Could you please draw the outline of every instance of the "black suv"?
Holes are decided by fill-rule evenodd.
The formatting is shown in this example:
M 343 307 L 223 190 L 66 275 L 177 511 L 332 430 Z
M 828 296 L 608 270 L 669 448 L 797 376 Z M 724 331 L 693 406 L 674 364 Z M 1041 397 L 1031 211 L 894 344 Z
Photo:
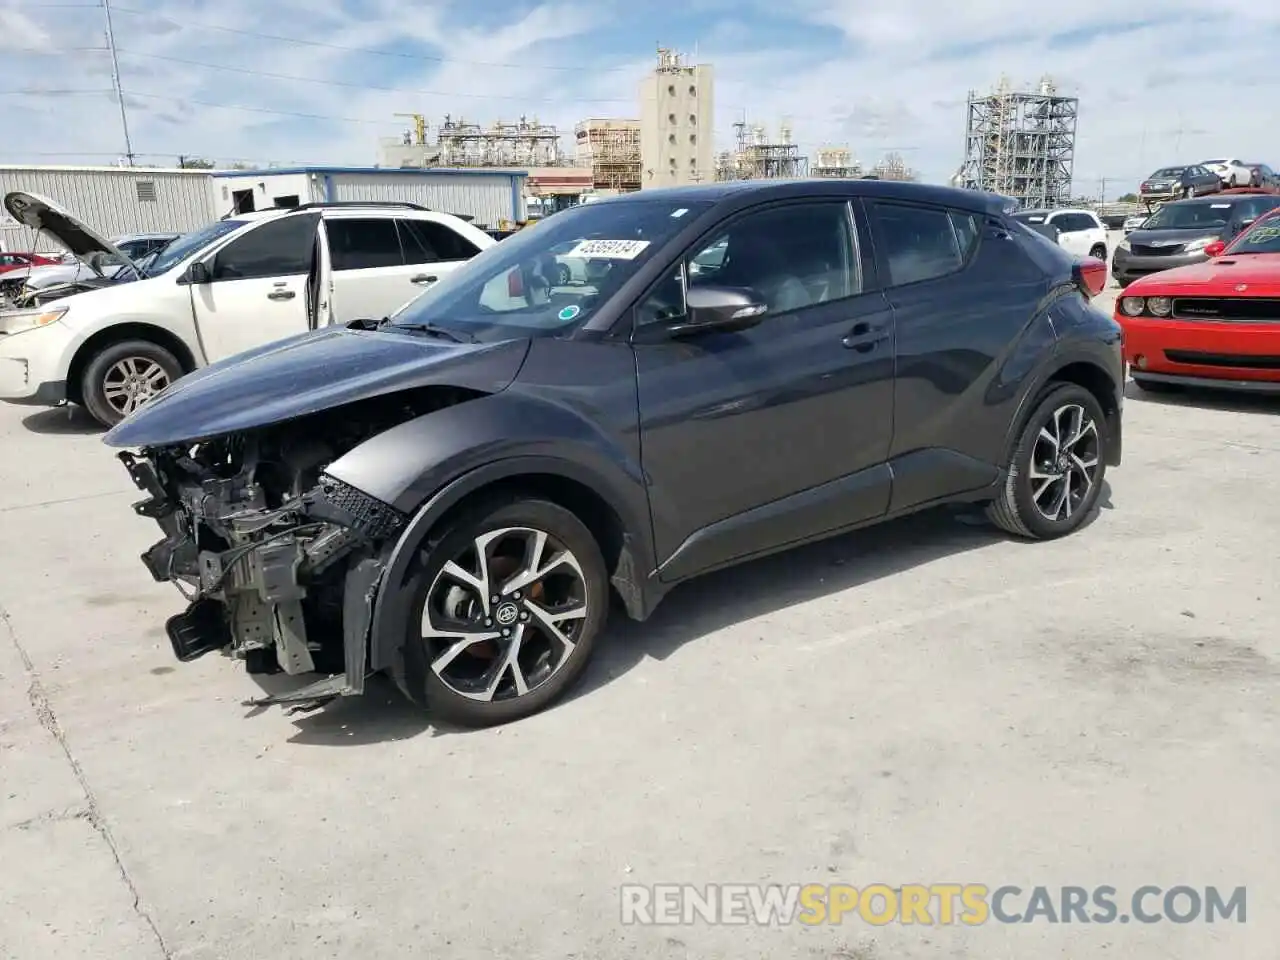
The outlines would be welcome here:
M 189 374 L 106 435 L 147 497 L 134 507 L 166 534 L 142 558 L 156 581 L 176 581 L 193 602 L 166 626 L 179 660 L 226 647 L 255 671 L 334 674 L 300 690 L 256 702 L 314 702 L 362 691 L 368 674 L 386 670 L 408 696 L 456 723 L 483 725 L 523 717 L 553 702 L 583 672 L 615 596 L 630 617 L 643 621 L 674 584 L 715 569 L 946 502 L 985 504 L 990 520 L 1014 536 L 1044 540 L 1073 532 L 1096 504 L 1107 466 L 1120 464 L 1123 369 L 1118 325 L 1089 304 L 1106 274 L 1013 220 L 1006 202 L 992 194 L 886 181 L 745 182 L 641 192 L 568 210 L 487 250 L 392 316 L 304 333 Z

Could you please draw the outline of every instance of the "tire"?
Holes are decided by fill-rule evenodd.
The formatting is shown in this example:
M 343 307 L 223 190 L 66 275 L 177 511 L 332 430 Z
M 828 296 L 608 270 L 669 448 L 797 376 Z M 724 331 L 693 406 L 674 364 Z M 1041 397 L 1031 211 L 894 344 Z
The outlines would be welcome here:
M 1113 277 L 1116 284 L 1120 289 L 1124 289 L 1133 282 L 1131 280 L 1125 279 L 1118 277 Z
M 1105 262 L 1107 255 L 1107 247 L 1103 244 L 1098 244 L 1091 248 L 1089 255 L 1094 258 Z
M 1183 194 L 1183 199 L 1193 199 L 1196 195 L 1194 187 L 1189 186 L 1184 189 Z
M 1229 188 L 1235 188 L 1237 185 L 1237 178 L 1235 174 L 1231 174 L 1228 179 L 1227 184 Z
M 464 511 L 431 536 L 406 589 L 412 593 L 410 625 L 392 677 L 405 695 L 438 718 L 460 726 L 475 728 L 507 723 L 535 714 L 554 703 L 574 685 L 586 668 L 607 617 L 610 596 L 607 570 L 599 547 L 588 528 L 569 510 L 543 499 L 506 497 L 486 500 Z M 564 550 L 578 566 L 563 562 L 519 591 L 501 592 L 500 581 L 510 583 L 524 561 L 510 559 L 509 547 L 535 542 L 537 533 L 545 536 L 542 562 Z M 569 627 L 552 626 L 573 641 L 569 649 L 555 641 L 538 612 L 558 609 L 547 601 L 549 593 L 579 601 L 584 615 L 563 620 Z M 461 567 L 464 572 L 478 572 L 472 551 L 487 539 L 490 597 L 483 598 L 465 581 L 444 568 Z M 512 642 L 499 634 L 505 629 L 522 638 L 524 658 L 511 667 L 506 660 Z M 478 639 L 457 653 L 466 634 L 444 630 L 445 612 L 453 624 L 466 622 Z M 424 636 L 423 624 L 436 625 L 433 637 Z M 520 680 L 528 691 L 520 693 Z
M 557 270 L 557 286 L 563 287 L 569 285 L 572 279 L 572 275 L 569 267 L 565 264 L 559 264 Z
M 1156 394 L 1169 394 L 1181 392 L 1182 388 L 1180 384 L 1172 384 L 1165 382 L 1151 380 L 1145 377 L 1131 375 L 1134 383 L 1144 392 Z
M 1089 391 L 1074 383 L 1052 384 L 1033 409 L 1019 433 L 1000 494 L 987 508 L 988 519 L 1005 532 L 1025 539 L 1048 540 L 1068 535 L 1081 525 L 1097 503 L 1105 477 L 1106 419 L 1099 402 Z M 1054 444 L 1043 438 L 1046 433 L 1065 441 L 1077 436 L 1070 446 Z M 1048 455 L 1057 449 L 1058 461 L 1049 464 Z
M 81 392 L 84 406 L 97 421 L 110 428 L 185 374 L 182 365 L 172 353 L 154 342 L 143 340 L 128 340 L 108 346 L 91 359 L 82 373 Z M 122 395 L 117 390 L 121 386 L 130 393 Z

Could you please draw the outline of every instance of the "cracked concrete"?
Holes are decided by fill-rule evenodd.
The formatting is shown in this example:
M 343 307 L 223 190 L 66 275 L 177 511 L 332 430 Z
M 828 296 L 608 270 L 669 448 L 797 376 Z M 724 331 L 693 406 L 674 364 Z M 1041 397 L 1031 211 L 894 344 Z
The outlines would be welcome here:
M 1273 960 L 1280 937 L 1280 756 L 1280 646 L 1275 579 L 1280 503 L 1271 493 L 1280 464 L 1280 403 L 1203 397 L 1164 402 L 1132 393 L 1126 409 L 1126 458 L 1093 525 L 1060 542 L 1025 546 L 943 517 L 920 517 L 684 585 L 646 625 L 615 623 L 580 695 L 551 712 L 505 729 L 463 734 L 434 728 L 382 683 L 367 698 L 296 716 L 241 707 L 259 688 L 216 655 L 185 666 L 174 662 L 160 628 L 182 602 L 171 588 L 151 583 L 136 557 L 157 535 L 128 509 L 137 494 L 83 417 L 0 406 L 0 958 L 11 960 L 98 958 L 376 957 L 805 960 L 1021 960 L 1113 955 L 1130 960 Z M 676 882 L 951 882 L 1249 886 L 1248 924 L 932 927 L 623 927 L 618 923 L 620 884 Z

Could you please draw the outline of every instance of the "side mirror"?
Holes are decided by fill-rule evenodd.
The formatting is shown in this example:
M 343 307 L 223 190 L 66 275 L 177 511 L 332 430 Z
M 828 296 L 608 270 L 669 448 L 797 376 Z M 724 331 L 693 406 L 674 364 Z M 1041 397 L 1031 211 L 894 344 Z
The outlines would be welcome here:
M 206 284 L 212 282 L 212 273 L 208 265 L 203 261 L 196 261 L 190 265 L 178 280 L 179 284 L 192 285 Z
M 1204 252 L 1210 258 L 1220 257 L 1226 249 L 1226 243 L 1220 239 L 1207 245 Z
M 668 332 L 674 336 L 686 335 L 710 330 L 735 331 L 750 328 L 761 322 L 768 310 L 767 305 L 757 292 L 748 288 L 709 286 L 696 286 L 688 289 L 686 297 L 687 315 L 682 321 L 668 328 Z

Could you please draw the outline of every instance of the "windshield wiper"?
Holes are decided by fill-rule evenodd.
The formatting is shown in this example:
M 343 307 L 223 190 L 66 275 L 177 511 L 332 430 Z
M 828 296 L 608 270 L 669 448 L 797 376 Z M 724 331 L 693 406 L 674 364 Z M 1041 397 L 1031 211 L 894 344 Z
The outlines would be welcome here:
M 419 331 L 453 341 L 462 344 L 479 342 L 474 336 L 466 334 L 429 322 L 413 322 L 411 323 L 397 323 L 392 325 L 397 329 Z M 390 318 L 385 318 L 379 326 L 385 326 Z

